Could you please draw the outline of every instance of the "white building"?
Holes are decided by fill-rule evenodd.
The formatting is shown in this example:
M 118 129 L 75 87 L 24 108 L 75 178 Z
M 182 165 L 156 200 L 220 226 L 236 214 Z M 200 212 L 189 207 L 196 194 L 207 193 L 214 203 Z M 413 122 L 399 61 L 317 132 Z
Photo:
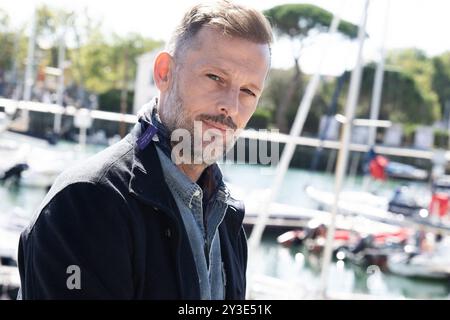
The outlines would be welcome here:
M 420 126 L 416 129 L 414 137 L 414 147 L 419 149 L 428 150 L 432 148 L 433 148 L 434 140 L 434 135 L 433 128 L 430 126 Z
M 146 53 L 142 55 L 137 58 L 137 68 L 135 84 L 134 103 L 133 108 L 133 112 L 135 115 L 142 105 L 150 101 L 157 93 L 157 88 L 154 81 L 153 74 L 153 67 L 154 61 L 157 55 L 162 49 L 156 49 L 156 50 Z
M 401 124 L 395 123 L 393 124 L 387 128 L 384 138 L 384 145 L 395 147 L 400 147 L 402 143 L 403 128 Z

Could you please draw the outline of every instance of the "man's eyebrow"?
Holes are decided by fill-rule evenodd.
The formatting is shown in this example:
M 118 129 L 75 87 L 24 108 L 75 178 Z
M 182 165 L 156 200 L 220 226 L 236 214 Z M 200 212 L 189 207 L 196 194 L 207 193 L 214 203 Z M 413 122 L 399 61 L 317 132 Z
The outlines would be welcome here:
M 223 68 L 222 67 L 214 66 L 210 66 L 209 69 L 215 69 L 226 76 L 229 76 L 231 73 L 231 71 Z
M 231 71 L 226 69 L 222 67 L 215 66 L 211 66 L 211 69 L 215 69 L 226 76 L 228 76 L 232 73 Z M 262 92 L 262 90 L 259 86 L 255 84 L 250 82 L 247 86 L 252 89 L 259 92 Z
M 262 92 L 262 89 L 258 86 L 255 84 L 251 83 L 250 82 L 248 86 L 252 89 L 258 92 L 258 93 Z

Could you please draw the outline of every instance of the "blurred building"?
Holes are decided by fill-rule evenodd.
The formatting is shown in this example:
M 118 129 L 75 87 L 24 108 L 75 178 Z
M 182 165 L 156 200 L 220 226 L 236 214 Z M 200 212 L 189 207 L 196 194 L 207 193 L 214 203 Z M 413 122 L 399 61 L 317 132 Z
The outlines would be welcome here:
M 430 126 L 420 126 L 416 129 L 414 137 L 414 148 L 426 150 L 428 150 L 432 148 L 434 143 L 434 135 L 433 128 Z
M 386 129 L 386 134 L 385 132 L 383 144 L 389 146 L 396 147 L 400 147 L 402 143 L 403 132 L 403 128 L 401 124 L 395 123 Z
M 161 50 L 160 48 L 153 51 L 146 53 L 142 55 L 137 58 L 137 68 L 135 84 L 135 89 L 133 111 L 135 115 L 142 105 L 150 101 L 157 93 L 157 88 L 154 81 L 153 74 L 153 67 L 154 61 L 157 55 Z

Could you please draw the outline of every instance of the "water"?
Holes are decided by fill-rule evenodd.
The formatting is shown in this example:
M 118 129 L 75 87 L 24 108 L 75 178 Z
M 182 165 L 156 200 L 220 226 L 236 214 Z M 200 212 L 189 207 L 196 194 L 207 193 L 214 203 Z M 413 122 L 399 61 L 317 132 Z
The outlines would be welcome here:
M 328 173 L 311 171 L 300 169 L 289 169 L 286 175 L 282 186 L 276 201 L 287 204 L 313 209 L 317 208 L 317 204 L 307 196 L 304 190 L 308 185 L 312 185 L 325 191 L 334 191 L 334 175 Z M 257 189 L 269 188 L 274 180 L 275 167 L 265 167 L 253 165 L 237 164 L 222 164 L 221 167 L 224 174 L 225 178 L 241 187 L 246 191 Z M 378 182 L 371 183 L 369 189 L 374 192 L 382 196 L 390 196 L 392 191 L 402 182 L 396 181 L 387 181 L 382 183 Z M 343 190 L 360 190 L 363 182 L 362 176 L 354 176 L 346 178 L 344 185 Z M 416 182 L 411 184 L 418 189 L 426 189 L 425 183 Z
M 389 298 L 450 299 L 449 283 L 441 281 L 428 281 L 411 279 L 384 273 L 376 269 L 364 270 L 358 267 L 338 261 L 331 265 L 329 287 L 332 292 L 373 294 Z M 319 284 L 320 270 L 320 261 L 318 257 L 311 256 L 300 248 L 287 249 L 278 245 L 275 240 L 277 234 L 267 233 L 263 238 L 257 271 L 268 276 L 302 284 L 303 288 L 310 290 L 317 290 Z M 290 169 L 287 173 L 277 201 L 288 204 L 309 208 L 316 208 L 316 204 L 306 196 L 303 190 L 307 185 L 311 184 L 319 188 L 331 191 L 334 186 L 334 178 L 331 174 L 314 172 L 296 169 Z M 236 164 L 221 164 L 225 176 L 229 181 L 240 186 L 245 190 L 252 190 L 270 187 L 273 180 L 275 169 L 257 166 Z M 45 196 L 46 190 L 41 188 L 19 188 L 0 186 L 0 214 L 9 212 L 15 208 L 21 208 L 29 217 L 33 214 Z M 372 184 L 372 189 L 377 189 L 380 194 L 389 194 L 400 182 L 391 181 L 379 186 Z M 362 177 L 352 177 L 347 179 L 345 189 L 356 189 L 361 187 Z M 80 159 L 97 151 L 102 147 L 90 147 L 78 151 Z M 56 146 L 47 147 L 61 151 L 73 150 L 76 146 L 69 143 L 63 143 Z M 424 184 L 419 183 L 417 188 L 425 188 Z
M 381 272 L 376 266 L 366 269 L 341 261 L 334 261 L 330 268 L 328 290 L 333 293 L 345 293 L 368 294 L 385 299 L 401 299 L 405 298 L 418 299 L 450 299 L 450 287 L 448 281 L 414 279 Z M 262 242 L 261 255 L 257 263 L 260 267 L 257 271 L 265 275 L 281 279 L 293 283 L 299 283 L 301 287 L 312 292 L 317 291 L 319 287 L 321 261 L 319 257 L 310 254 L 302 248 L 285 248 L 277 244 L 275 240 L 275 235 L 269 234 L 264 237 Z
M 25 148 L 31 157 L 27 162 L 41 162 L 42 168 L 52 167 L 52 166 L 64 168 L 88 157 L 103 149 L 101 146 L 88 145 L 83 147 L 73 143 L 63 141 L 55 145 L 51 145 L 39 139 L 30 138 L 25 136 L 6 132 L 2 134 L 2 141 L 13 141 L 21 143 L 22 146 L 30 146 L 30 150 Z M 46 193 L 46 189 L 37 187 L 22 187 L 11 184 L 0 185 L 0 213 L 7 213 L 13 210 L 19 210 L 26 215 L 31 216 L 38 207 Z M 1 157 L 8 157 L 8 151 L 2 151 L 0 154 Z M 56 156 L 60 154 L 65 156 Z
M 330 267 L 329 290 L 332 292 L 347 293 L 368 294 L 384 298 L 400 299 L 404 298 L 421 299 L 450 299 L 450 285 L 448 281 L 413 279 L 382 272 L 376 267 L 365 269 L 355 265 L 341 261 L 334 261 Z M 267 231 L 261 243 L 261 253 L 256 258 L 256 272 L 291 282 L 299 283 L 301 287 L 312 292 L 319 289 L 321 258 L 310 254 L 304 249 L 300 247 L 288 249 L 276 244 L 277 233 Z M 331 192 L 334 187 L 334 176 L 327 173 L 295 169 L 290 169 L 287 173 L 277 201 L 284 203 L 313 209 L 317 208 L 317 204 L 307 196 L 303 190 L 306 186 L 311 185 Z M 248 165 L 225 164 L 221 166 L 227 179 L 248 191 L 254 189 L 269 188 L 274 178 L 275 169 Z M 380 183 L 371 184 L 370 189 L 381 195 L 389 196 L 393 190 L 403 182 L 393 180 Z M 343 190 L 361 190 L 363 177 L 347 177 Z M 426 183 L 415 182 L 411 186 L 417 190 L 427 191 Z

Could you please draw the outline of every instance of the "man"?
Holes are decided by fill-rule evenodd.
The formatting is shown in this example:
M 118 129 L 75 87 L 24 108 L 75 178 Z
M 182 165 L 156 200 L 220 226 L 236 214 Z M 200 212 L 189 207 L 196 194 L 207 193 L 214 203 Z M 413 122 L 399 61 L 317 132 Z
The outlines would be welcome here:
M 270 65 L 271 28 L 264 16 L 252 9 L 222 1 L 212 5 L 198 5 L 188 11 L 174 34 L 167 51 L 159 54 L 154 62 L 154 79 L 160 95 L 141 110 L 138 122 L 130 134 L 117 144 L 105 150 L 78 167 L 67 170 L 55 182 L 29 227 L 22 233 L 19 245 L 19 266 L 21 278 L 21 298 L 27 299 L 245 299 L 247 251 L 246 239 L 242 226 L 244 212 L 242 203 L 231 198 L 215 161 L 232 146 L 240 129 L 244 128 L 256 108 Z

